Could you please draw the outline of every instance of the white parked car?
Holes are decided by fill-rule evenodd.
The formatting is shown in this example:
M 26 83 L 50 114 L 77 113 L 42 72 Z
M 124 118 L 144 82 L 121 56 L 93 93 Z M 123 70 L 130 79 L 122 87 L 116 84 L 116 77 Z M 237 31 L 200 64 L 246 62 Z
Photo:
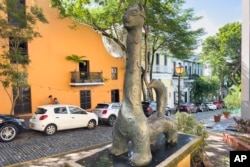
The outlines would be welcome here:
M 118 113 L 121 107 L 121 104 L 119 103 L 98 103 L 93 112 L 98 116 L 99 121 L 106 122 L 111 126 L 113 126 L 115 122 L 118 115 Z
M 217 108 L 218 107 L 214 104 L 212 103 L 214 102 L 206 102 L 205 105 L 207 105 L 208 109 L 211 110 L 216 110 Z
M 57 105 L 46 105 L 38 106 L 36 112 L 32 116 L 30 120 L 29 127 L 34 130 L 41 131 L 45 132 L 45 134 L 50 135 L 52 135 L 56 133 L 56 131 L 70 129 L 83 127 L 87 127 L 89 129 L 94 129 L 98 123 L 98 118 L 95 113 L 88 112 L 85 110 L 77 106 L 72 105 L 68 105 L 61 104 Z

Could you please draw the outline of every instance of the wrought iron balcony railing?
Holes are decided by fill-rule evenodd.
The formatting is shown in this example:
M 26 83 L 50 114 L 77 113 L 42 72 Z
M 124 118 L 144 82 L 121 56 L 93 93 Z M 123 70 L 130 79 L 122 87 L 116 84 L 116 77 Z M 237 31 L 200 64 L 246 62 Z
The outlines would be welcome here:
M 103 85 L 104 83 L 103 77 L 102 76 L 102 72 L 86 72 L 78 71 L 75 71 L 71 72 L 71 81 L 70 85 L 74 86 L 78 86 L 95 85 Z

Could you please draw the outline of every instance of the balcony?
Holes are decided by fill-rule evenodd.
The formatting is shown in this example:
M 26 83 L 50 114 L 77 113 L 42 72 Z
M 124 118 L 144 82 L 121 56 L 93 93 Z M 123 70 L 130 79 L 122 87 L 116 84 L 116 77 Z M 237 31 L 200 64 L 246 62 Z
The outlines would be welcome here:
M 102 72 L 86 72 L 78 71 L 74 71 L 72 72 L 71 73 L 71 80 L 70 85 L 73 86 L 89 86 L 100 85 L 104 85 L 103 77 L 102 76 Z
M 200 76 L 197 74 L 185 74 L 185 73 L 181 75 L 181 77 L 186 79 L 187 80 L 194 80 Z M 172 76 L 173 78 L 177 78 L 178 76 L 175 72 Z
M 154 65 L 152 71 L 154 73 L 166 73 L 171 74 L 172 73 L 171 69 L 167 66 L 163 65 Z M 150 71 L 150 67 L 148 67 L 148 71 Z

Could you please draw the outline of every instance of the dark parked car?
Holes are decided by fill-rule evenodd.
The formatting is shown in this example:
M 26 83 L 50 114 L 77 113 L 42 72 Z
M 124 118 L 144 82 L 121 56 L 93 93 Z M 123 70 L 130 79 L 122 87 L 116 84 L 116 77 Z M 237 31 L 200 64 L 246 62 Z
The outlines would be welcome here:
M 208 106 L 203 103 L 195 103 L 195 104 L 197 107 L 197 112 L 200 112 L 209 111 L 209 110 Z
M 144 113 L 147 117 L 151 115 L 155 112 L 156 112 L 157 106 L 156 102 L 151 102 L 145 101 L 147 102 L 142 102 L 142 108 L 144 112 Z
M 26 128 L 25 125 L 25 120 L 18 117 L 17 117 L 10 115 L 4 115 L 0 114 L 0 141 L 7 142 L 11 141 L 21 132 Z
M 170 107 L 166 106 L 165 110 L 165 114 L 166 116 L 170 116 L 172 113 L 172 111 Z
M 142 106 L 144 113 L 147 117 L 151 115 L 155 112 L 157 111 L 157 103 L 153 101 L 151 102 L 145 101 L 147 102 L 142 102 Z M 166 106 L 165 109 L 165 115 L 167 115 L 167 116 L 171 114 L 171 110 L 170 108 Z
M 224 101 L 220 100 L 219 102 L 221 103 L 222 107 L 222 108 L 226 108 Z
M 216 105 L 217 109 L 222 109 L 223 108 L 223 104 L 219 101 L 214 101 L 216 102 L 212 102 Z
M 183 112 L 194 113 L 199 112 L 199 107 L 197 107 L 197 105 L 193 103 L 182 103 L 181 105 L 180 103 L 179 109 L 177 106 L 177 111 Z

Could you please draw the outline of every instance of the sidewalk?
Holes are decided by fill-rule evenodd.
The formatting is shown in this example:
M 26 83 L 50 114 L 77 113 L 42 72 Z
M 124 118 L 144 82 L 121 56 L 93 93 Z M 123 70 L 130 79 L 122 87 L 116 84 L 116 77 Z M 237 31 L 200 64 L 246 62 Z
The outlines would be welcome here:
M 206 153 L 207 156 L 210 163 L 207 164 L 207 167 L 229 167 L 229 152 L 233 150 L 235 150 L 225 142 L 223 140 L 223 132 L 234 132 L 231 130 L 235 130 L 233 127 L 235 126 L 235 122 L 232 117 L 240 118 L 240 114 L 233 114 L 227 119 L 222 116 L 221 121 L 217 123 L 212 118 L 204 122 L 204 126 L 206 126 L 208 130 L 209 134 L 209 136 L 207 140 L 207 145 L 205 149 Z

